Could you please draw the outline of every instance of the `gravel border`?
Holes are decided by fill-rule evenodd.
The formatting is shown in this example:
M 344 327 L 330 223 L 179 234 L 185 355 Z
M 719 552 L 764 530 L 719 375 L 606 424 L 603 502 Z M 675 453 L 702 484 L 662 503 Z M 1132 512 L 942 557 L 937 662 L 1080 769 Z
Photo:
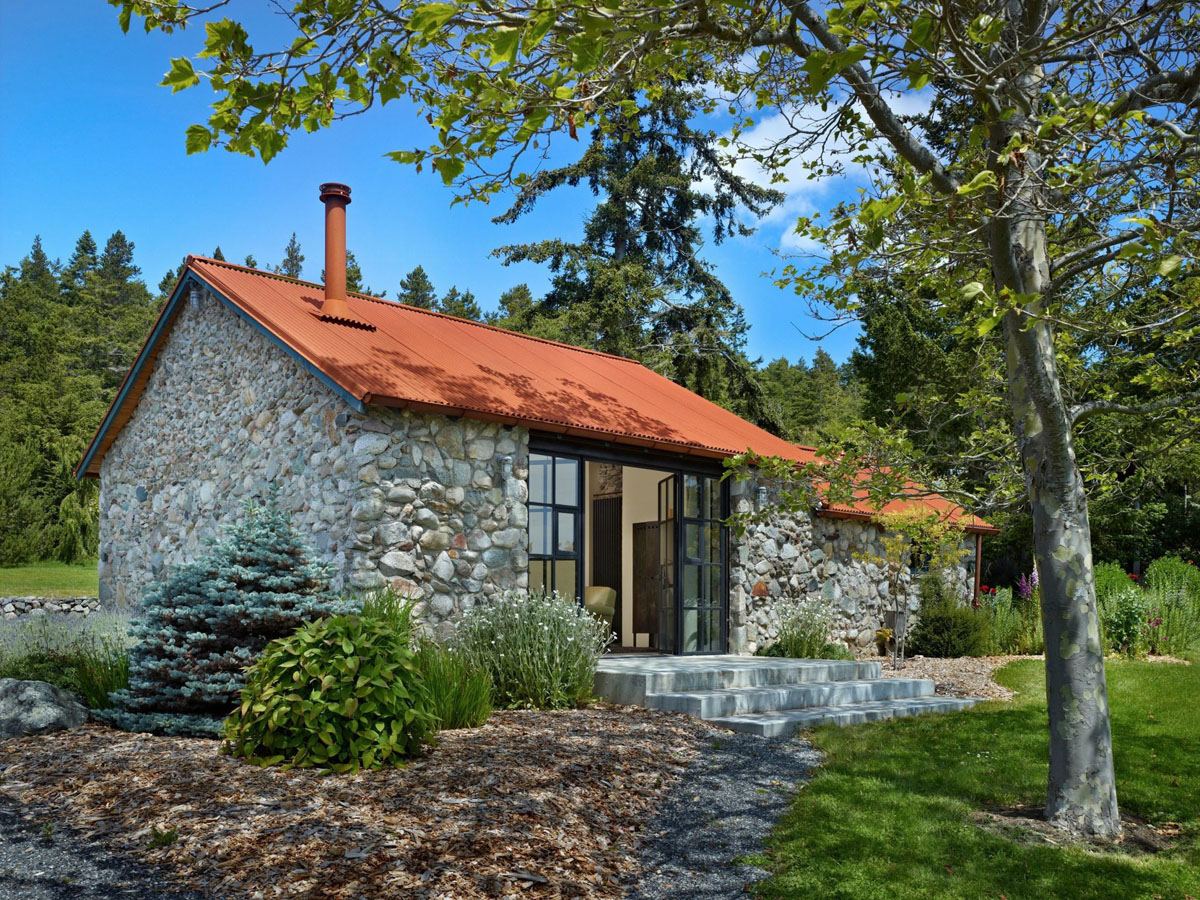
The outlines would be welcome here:
M 109 900 L 113 898 L 136 898 L 140 900 L 201 900 L 202 895 L 194 892 L 169 892 L 162 889 L 165 876 L 140 862 L 93 845 L 51 823 L 26 815 L 11 801 L 0 798 L 0 900 Z
M 745 897 L 747 885 L 767 877 L 767 870 L 735 861 L 762 851 L 764 840 L 794 799 L 798 786 L 822 760 L 821 754 L 807 742 L 795 739 L 780 740 L 714 730 L 712 739 L 676 785 L 646 829 L 646 837 L 639 856 L 641 876 L 627 894 L 629 900 L 674 900 L 685 895 L 690 900 L 732 900 Z

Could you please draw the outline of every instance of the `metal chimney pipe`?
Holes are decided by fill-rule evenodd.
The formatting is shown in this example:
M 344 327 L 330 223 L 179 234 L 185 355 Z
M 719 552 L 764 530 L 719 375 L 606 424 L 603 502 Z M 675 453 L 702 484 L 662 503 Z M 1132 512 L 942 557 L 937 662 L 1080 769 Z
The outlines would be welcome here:
M 325 183 L 320 185 L 320 198 L 325 206 L 325 299 L 322 308 L 322 316 L 349 319 L 352 315 L 346 301 L 346 207 L 351 202 L 349 185 L 337 183 Z

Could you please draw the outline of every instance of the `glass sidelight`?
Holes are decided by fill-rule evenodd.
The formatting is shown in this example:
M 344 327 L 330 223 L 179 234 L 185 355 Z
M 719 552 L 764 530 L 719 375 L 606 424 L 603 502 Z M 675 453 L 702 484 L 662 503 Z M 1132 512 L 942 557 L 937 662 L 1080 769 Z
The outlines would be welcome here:
M 723 653 L 726 648 L 727 591 L 725 578 L 726 534 L 723 524 L 723 495 L 721 479 L 701 475 L 683 474 L 670 476 L 659 482 L 660 587 L 661 591 L 659 649 L 671 653 Z
M 583 519 L 581 506 L 582 494 L 582 465 L 578 458 L 531 453 L 529 472 L 529 523 L 530 591 L 557 591 L 565 596 L 578 599 L 582 594 L 582 571 Z
M 699 475 L 683 475 L 681 524 L 683 529 L 681 613 L 681 650 L 685 653 L 719 653 L 725 650 L 724 530 L 721 521 L 721 482 L 717 479 Z

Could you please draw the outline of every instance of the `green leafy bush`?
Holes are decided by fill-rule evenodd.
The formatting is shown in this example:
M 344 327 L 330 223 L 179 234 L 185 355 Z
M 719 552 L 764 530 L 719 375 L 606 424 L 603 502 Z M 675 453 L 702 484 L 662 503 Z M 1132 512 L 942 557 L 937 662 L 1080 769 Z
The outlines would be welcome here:
M 963 604 L 937 573 L 923 577 L 920 586 L 921 600 L 918 620 L 909 637 L 908 646 L 910 654 L 948 658 L 985 655 L 989 645 L 989 618 L 987 614 Z
M 315 766 L 345 772 L 394 764 L 431 742 L 438 727 L 428 691 L 407 639 L 381 620 L 354 615 L 340 615 L 307 623 L 290 636 L 271 642 L 247 674 L 239 708 L 224 721 L 225 751 L 260 765 Z
M 1100 607 L 1100 615 L 1103 636 L 1108 648 L 1131 658 L 1139 655 L 1145 651 L 1145 635 L 1149 614 L 1149 606 L 1143 592 L 1136 587 L 1131 590 L 1112 592 Z
M 573 601 L 556 593 L 549 594 L 509 591 L 477 605 L 464 614 L 457 627 L 454 643 L 470 667 L 488 672 L 493 682 L 493 701 L 502 708 L 571 709 L 591 700 L 595 664 L 611 638 L 609 627 Z
M 983 609 L 989 618 L 988 639 L 988 652 L 994 654 L 1015 654 L 1023 652 L 1022 647 L 1023 623 L 1021 613 L 1014 601 L 1014 595 L 1011 588 L 999 588 L 994 593 L 981 595 L 980 601 Z
M 1118 563 L 1103 562 L 1095 565 L 1093 569 L 1095 589 L 1098 605 L 1102 608 L 1119 596 L 1134 593 L 1138 590 L 1138 586 Z
M 112 694 L 114 708 L 100 716 L 122 730 L 219 737 L 222 719 L 237 707 L 245 672 L 271 640 L 292 634 L 304 622 L 353 609 L 351 602 L 335 597 L 329 588 L 330 567 L 314 561 L 285 514 L 273 504 L 262 508 L 247 504 L 244 519 L 206 555 L 176 571 L 147 598 L 131 631 L 138 642 L 131 652 L 129 688 Z
M 430 709 L 438 720 L 440 728 L 447 730 L 478 727 L 488 720 L 493 710 L 491 676 L 486 670 L 473 668 L 461 652 L 429 639 L 422 639 L 417 645 L 416 664 L 422 674 L 430 699 Z
M 1200 599 L 1200 567 L 1177 556 L 1164 556 L 1152 561 L 1146 571 L 1145 584 L 1148 589 L 1171 587 L 1180 587 L 1196 598 Z
M 128 618 L 118 614 L 97 613 L 85 618 L 66 615 L 28 616 L 0 623 L 0 677 L 44 681 L 79 695 L 90 708 L 101 709 L 109 705 L 108 694 L 128 685 Z

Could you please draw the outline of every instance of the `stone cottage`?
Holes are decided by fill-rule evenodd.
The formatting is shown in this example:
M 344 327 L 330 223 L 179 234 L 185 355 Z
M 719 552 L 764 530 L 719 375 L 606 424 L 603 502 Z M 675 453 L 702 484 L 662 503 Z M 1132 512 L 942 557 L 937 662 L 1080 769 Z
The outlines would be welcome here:
M 366 590 L 388 584 L 422 599 L 425 621 L 444 633 L 458 613 L 504 589 L 552 589 L 579 598 L 590 585 L 617 591 L 614 626 L 622 645 L 678 653 L 751 652 L 771 637 L 777 604 L 816 592 L 838 609 L 837 637 L 864 646 L 882 623 L 887 584 L 877 566 L 865 560 L 879 534 L 869 510 L 825 506 L 796 514 L 770 514 L 770 497 L 752 481 L 722 480 L 723 460 L 744 450 L 806 462 L 814 451 L 781 440 L 630 360 L 534 338 L 345 290 L 345 218 L 349 187 L 325 184 L 327 283 L 324 287 L 211 259 L 192 257 L 79 466 L 78 475 L 100 478 L 100 589 L 103 602 L 130 607 L 168 569 L 192 558 L 253 499 L 264 499 L 272 487 L 318 554 L 335 565 L 340 584 Z M 994 529 L 941 501 L 975 551 L 959 574 L 968 584 L 978 569 L 978 536 Z M 734 511 L 765 507 L 768 514 L 739 538 L 722 523 Z

